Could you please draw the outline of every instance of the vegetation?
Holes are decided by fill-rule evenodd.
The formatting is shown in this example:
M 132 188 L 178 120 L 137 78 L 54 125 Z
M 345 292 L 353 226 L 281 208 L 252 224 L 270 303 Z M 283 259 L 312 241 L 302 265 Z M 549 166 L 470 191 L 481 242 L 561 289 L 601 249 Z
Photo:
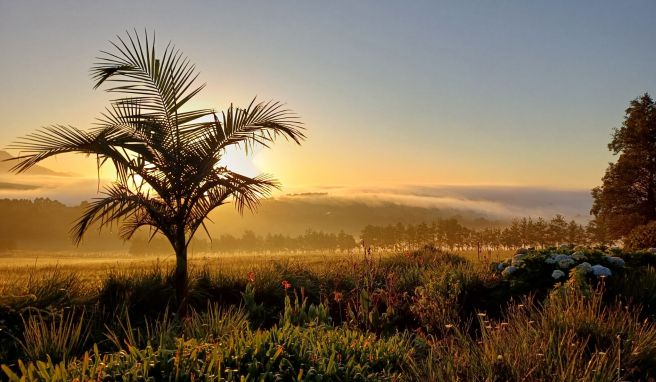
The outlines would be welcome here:
M 622 127 L 614 130 L 613 137 L 607 148 L 615 155 L 619 155 L 616 163 L 611 163 L 604 174 L 602 186 L 596 187 L 592 191 L 594 202 L 591 212 L 595 215 L 597 223 L 605 228 L 607 234 L 610 239 L 618 239 L 626 235 L 636 227 L 656 220 L 656 106 L 648 93 L 632 101 L 626 111 L 626 115 Z
M 55 125 L 44 128 L 17 141 L 10 147 L 22 151 L 13 170 L 17 172 L 25 171 L 47 158 L 64 153 L 80 153 L 96 155 L 99 167 L 108 161 L 113 164 L 118 178 L 103 190 L 105 196 L 90 203 L 73 228 L 74 241 L 79 242 L 87 230 L 96 222 L 100 227 L 121 224 L 120 236 L 128 240 L 141 227 L 150 227 L 151 235 L 162 234 L 174 249 L 177 265 L 174 279 L 179 309 L 183 313 L 187 294 L 187 250 L 192 239 L 211 211 L 231 200 L 239 211 L 256 208 L 259 198 L 266 196 L 278 183 L 268 176 L 248 177 L 229 170 L 221 161 L 226 149 L 233 146 L 251 149 L 256 145 L 267 146 L 280 135 L 299 143 L 304 137 L 301 124 L 296 117 L 276 102 L 252 103 L 244 109 L 230 107 L 220 115 L 211 109 L 187 110 L 183 108 L 205 87 L 195 85 L 197 74 L 194 65 L 169 43 L 161 57 L 156 54 L 154 36 L 150 42 L 147 34 L 143 42 L 136 33 L 112 43 L 113 51 L 103 53 L 91 71 L 96 88 L 111 82 L 107 91 L 124 96 L 113 101 L 95 128 L 86 131 L 71 126 Z
M 489 227 L 481 229 L 472 229 L 462 225 L 457 219 L 439 219 L 429 224 L 424 223 L 407 225 L 401 224 L 382 226 L 368 225 L 363 229 L 360 237 L 364 242 L 377 248 L 395 251 L 413 249 L 418 249 L 427 243 L 436 247 L 451 250 L 469 250 L 473 249 L 488 250 L 513 249 L 524 247 L 545 247 L 568 243 L 606 244 L 606 242 L 597 238 L 594 226 L 590 225 L 585 227 L 573 220 L 568 222 L 562 215 L 557 215 L 548 221 L 541 217 L 534 220 L 530 217 L 513 219 L 511 223 L 504 227 Z
M 91 282 L 83 273 L 70 273 L 64 269 L 32 274 L 31 278 L 14 279 L 0 288 L 0 358 L 4 360 L 3 372 L 9 380 L 30 379 L 69 380 L 73 379 L 138 380 L 148 379 L 207 380 L 444 380 L 648 380 L 656 369 L 656 280 L 654 253 L 566 247 L 521 251 L 502 262 L 477 261 L 431 248 L 380 257 L 369 251 L 359 255 L 314 261 L 312 257 L 256 263 L 246 261 L 233 266 L 194 268 L 190 276 L 189 314 L 183 318 L 163 307 L 172 306 L 176 294 L 170 283 L 174 270 L 165 266 L 139 270 L 129 266 Z
M 628 234 L 624 240 L 624 244 L 627 248 L 634 249 L 641 249 L 656 248 L 656 221 L 653 221 L 647 224 L 641 225 L 636 227 Z

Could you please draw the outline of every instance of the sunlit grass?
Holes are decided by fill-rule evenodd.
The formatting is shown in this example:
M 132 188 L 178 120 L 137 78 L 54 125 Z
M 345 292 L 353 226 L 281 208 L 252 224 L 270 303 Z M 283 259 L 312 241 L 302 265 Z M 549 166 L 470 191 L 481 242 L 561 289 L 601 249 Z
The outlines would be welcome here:
M 153 268 L 157 266 L 167 270 L 172 269 L 175 264 L 175 256 L 136 256 L 121 252 L 91 253 L 85 254 L 65 252 L 33 252 L 16 251 L 3 255 L 0 265 L 0 296 L 27 294 L 27 283 L 33 275 L 55 272 L 75 273 L 81 284 L 88 286 L 97 286 L 109 273 Z M 249 253 L 191 253 L 189 261 L 191 271 L 202 269 L 208 269 L 215 273 L 230 275 L 243 275 L 257 267 L 262 267 L 281 261 L 301 265 L 309 270 L 320 270 L 333 268 L 333 264 L 345 264 L 362 259 L 361 250 L 350 253 L 279 253 L 271 254 Z M 500 260 L 509 257 L 512 251 L 478 252 L 474 250 L 456 252 L 461 256 L 475 263 Z M 374 258 L 384 258 L 395 254 L 388 252 L 373 252 Z

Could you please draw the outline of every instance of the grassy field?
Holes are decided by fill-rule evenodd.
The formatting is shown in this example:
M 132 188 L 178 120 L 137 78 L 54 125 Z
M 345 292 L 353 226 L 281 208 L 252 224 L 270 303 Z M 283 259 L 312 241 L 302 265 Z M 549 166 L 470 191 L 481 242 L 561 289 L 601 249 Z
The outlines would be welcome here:
M 127 252 L 92 252 L 81 254 L 76 252 L 20 251 L 9 251 L 0 254 L 0 296 L 24 291 L 27 283 L 39 275 L 55 272 L 74 273 L 83 284 L 99 284 L 111 273 L 157 268 L 172 269 L 175 263 L 175 255 L 132 255 Z M 318 272 L 323 267 L 331 267 L 360 261 L 363 257 L 362 250 L 351 253 L 328 253 L 312 252 L 300 254 L 284 253 L 265 254 L 257 253 L 190 253 L 189 265 L 192 272 L 202 269 L 208 269 L 215 273 L 230 275 L 245 275 L 250 271 L 282 262 L 289 262 Z M 490 261 L 499 261 L 510 256 L 514 251 L 504 250 L 483 253 L 480 257 L 476 251 L 470 250 L 456 253 L 474 264 L 485 264 Z M 373 253 L 373 258 L 378 259 L 396 255 L 388 252 Z
M 9 380 L 150 380 L 396 380 L 461 381 L 554 380 L 652 380 L 656 366 L 656 254 L 565 248 L 521 253 L 494 253 L 480 260 L 476 251 L 453 254 L 430 249 L 399 254 L 229 254 L 194 254 L 191 260 L 188 312 L 183 318 L 174 313 L 175 295 L 171 285 L 173 258 L 137 257 L 124 254 L 87 254 L 83 259 L 62 253 L 5 253 L 0 273 L 0 361 Z

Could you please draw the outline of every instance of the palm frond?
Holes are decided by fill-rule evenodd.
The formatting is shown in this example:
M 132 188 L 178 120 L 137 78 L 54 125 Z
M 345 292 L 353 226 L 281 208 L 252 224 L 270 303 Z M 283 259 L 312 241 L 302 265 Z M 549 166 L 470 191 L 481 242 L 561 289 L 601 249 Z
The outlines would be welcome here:
M 169 43 L 161 57 L 157 58 L 154 33 L 151 42 L 146 32 L 143 43 L 135 29 L 134 34 L 126 31 L 127 37 L 117 36 L 117 42 L 111 42 L 114 52 L 102 51 L 103 54 L 91 70 L 91 75 L 95 83 L 94 88 L 98 88 L 103 84 L 109 82 L 113 83 L 106 90 L 110 92 L 122 93 L 129 96 L 117 101 L 133 100 L 130 102 L 139 102 L 156 116 L 166 122 L 165 126 L 172 130 L 186 122 L 180 122 L 177 115 L 180 108 L 203 89 L 205 85 L 195 86 L 194 84 L 198 76 L 195 66 L 177 49 Z
M 98 223 L 100 228 L 114 224 L 118 224 L 127 219 L 133 224 L 146 225 L 153 225 L 161 229 L 170 223 L 167 219 L 167 206 L 159 200 L 140 193 L 135 193 L 125 186 L 119 183 L 115 183 L 106 187 L 103 192 L 104 197 L 96 199 L 89 204 L 82 215 L 76 222 L 71 231 L 73 239 L 76 244 L 80 242 L 85 233 L 94 223 Z
M 246 109 L 231 107 L 223 114 L 223 125 L 222 131 L 216 131 L 222 148 L 232 145 L 243 145 L 247 151 L 257 144 L 267 147 L 279 136 L 289 139 L 298 144 L 305 138 L 303 126 L 296 115 L 287 109 L 284 109 L 281 103 L 272 101 L 256 103 L 254 98 Z

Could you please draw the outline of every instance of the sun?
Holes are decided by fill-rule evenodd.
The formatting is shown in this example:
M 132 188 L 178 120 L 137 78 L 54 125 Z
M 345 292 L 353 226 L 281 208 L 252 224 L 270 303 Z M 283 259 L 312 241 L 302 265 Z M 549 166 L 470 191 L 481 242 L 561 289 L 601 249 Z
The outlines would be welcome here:
M 244 150 L 237 147 L 231 146 L 224 152 L 219 163 L 220 166 L 225 166 L 231 171 L 250 177 L 254 177 L 262 173 L 261 169 L 256 165 L 255 161 L 258 151 L 250 152 L 247 155 Z

